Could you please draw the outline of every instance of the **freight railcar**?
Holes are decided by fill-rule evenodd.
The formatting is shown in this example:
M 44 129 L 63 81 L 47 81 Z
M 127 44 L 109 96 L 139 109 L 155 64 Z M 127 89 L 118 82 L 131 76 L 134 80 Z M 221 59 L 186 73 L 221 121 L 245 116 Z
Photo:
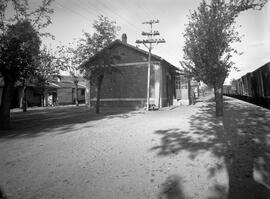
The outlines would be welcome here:
M 267 108 L 270 108 L 270 62 L 268 62 L 268 63 L 259 68 L 254 71 L 243 76 L 239 79 L 234 82 L 229 88 L 229 86 L 225 86 L 223 90 L 224 95 L 230 96 L 233 97 L 253 103 Z

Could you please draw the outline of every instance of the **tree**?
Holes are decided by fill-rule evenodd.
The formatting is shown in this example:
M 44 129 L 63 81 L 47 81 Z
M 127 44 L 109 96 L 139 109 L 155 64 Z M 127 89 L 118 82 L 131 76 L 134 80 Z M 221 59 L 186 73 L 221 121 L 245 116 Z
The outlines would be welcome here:
M 49 33 L 39 31 L 43 29 L 45 28 L 52 23 L 51 20 L 50 15 L 54 12 L 52 8 L 50 8 L 51 5 L 54 0 L 42 0 L 41 5 L 37 8 L 33 10 L 30 10 L 28 0 L 2 0 L 0 3 L 0 35 L 4 34 L 8 27 L 8 26 L 24 20 L 29 21 L 37 32 L 39 36 L 49 36 L 53 38 L 53 37 L 54 36 Z M 8 6 L 9 6 L 14 9 L 10 10 L 8 15 L 10 15 L 12 12 L 12 16 L 8 16 L 6 14 L 6 10 Z
M 14 25 L 10 25 L 5 35 L 1 35 L 1 43 L 0 72 L 2 73 L 4 81 L 4 87 L 2 95 L 2 102 L 0 110 L 0 128 L 9 128 L 10 114 L 10 108 L 14 87 L 15 81 L 24 81 L 30 74 L 34 73 L 34 69 L 36 61 L 39 51 L 39 47 L 41 42 L 39 37 L 36 32 L 28 21 L 19 22 Z
M 83 36 L 85 38 L 81 38 L 78 43 L 77 52 L 78 60 L 79 58 L 82 62 L 83 61 L 94 55 L 101 50 L 109 45 L 112 41 L 116 39 L 118 31 L 120 30 L 120 29 L 119 25 L 118 27 L 116 23 L 117 22 L 109 20 L 106 16 L 100 15 L 97 20 L 94 20 L 93 27 L 96 31 L 91 35 L 90 33 L 84 32 Z
M 118 73 L 122 74 L 120 70 L 117 68 L 113 66 L 113 65 L 116 60 L 120 60 L 120 56 L 113 55 L 110 48 L 105 48 L 104 50 L 88 61 L 82 64 L 81 67 L 86 68 L 87 73 L 87 77 L 91 83 L 92 84 L 96 86 L 96 103 L 95 110 L 96 114 L 100 114 L 100 106 L 101 88 L 105 75 L 111 75 L 114 73 Z
M 183 49 L 184 53 L 184 59 L 181 63 L 185 70 L 197 80 L 200 80 L 214 88 L 216 107 L 216 116 L 223 116 L 223 84 L 231 69 L 234 69 L 234 64 L 231 60 L 232 54 L 240 54 L 237 50 L 231 47 L 231 44 L 237 42 L 242 42 L 239 34 L 236 30 L 236 25 L 235 21 L 239 14 L 244 11 L 250 9 L 261 9 L 268 0 L 248 0 L 250 1 L 242 0 L 213 0 L 208 4 L 203 0 L 200 4 L 197 11 L 192 12 L 189 18 L 189 22 L 186 26 L 184 35 L 185 41 L 185 45 Z
M 60 69 L 57 64 L 56 62 L 56 58 L 50 50 L 45 46 L 44 46 L 39 55 L 39 57 L 37 69 L 35 75 L 35 77 L 37 80 L 38 85 L 41 93 L 42 99 L 42 106 L 47 105 L 47 103 L 44 103 L 45 94 L 46 92 L 46 88 L 48 87 L 49 83 L 56 82 L 57 82 L 57 80 L 61 78 L 60 73 Z
M 89 59 L 81 64 L 81 69 L 84 73 L 84 75 L 92 84 L 96 85 L 97 90 L 96 107 L 96 113 L 98 114 L 100 111 L 99 106 L 100 108 L 100 102 L 101 88 L 104 77 L 107 74 L 111 74 L 114 72 L 119 72 L 121 71 L 112 66 L 114 61 L 120 57 L 112 55 L 111 50 L 108 46 L 112 41 L 116 39 L 117 33 L 121 28 L 117 26 L 115 21 L 110 21 L 108 18 L 101 15 L 98 19 L 94 21 L 93 26 L 95 31 L 92 35 L 88 33 L 84 33 L 84 38 L 80 40 L 77 50 L 77 55 L 79 60 L 84 60 Z
M 35 10 L 30 12 L 28 8 L 28 0 L 21 1 L 15 0 L 5 0 L 0 2 L 0 72 L 4 80 L 4 86 L 0 109 L 0 129 L 10 129 L 10 108 L 15 82 L 19 81 L 23 83 L 34 73 L 41 43 L 40 36 L 49 34 L 40 32 L 41 29 L 44 28 L 51 23 L 49 15 L 53 10 L 48 8 L 53 0 L 43 0 L 41 6 Z M 6 18 L 6 9 L 10 2 L 13 7 L 14 14 L 11 18 Z
M 58 64 L 61 69 L 61 70 L 66 71 L 71 75 L 75 89 L 75 102 L 76 106 L 79 106 L 78 97 L 78 86 L 80 74 L 79 64 L 80 64 L 81 59 L 78 59 L 77 54 L 77 49 L 72 47 L 70 43 L 69 46 L 63 46 L 65 45 L 59 46 L 57 47 L 58 51 L 57 52 L 57 56 Z

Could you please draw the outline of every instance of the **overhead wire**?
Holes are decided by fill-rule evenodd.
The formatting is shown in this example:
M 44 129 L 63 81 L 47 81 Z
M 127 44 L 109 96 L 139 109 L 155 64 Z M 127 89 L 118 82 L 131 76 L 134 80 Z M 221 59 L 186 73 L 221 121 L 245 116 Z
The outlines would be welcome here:
M 103 14 L 103 13 L 106 14 L 105 11 L 97 7 L 98 4 L 91 4 L 91 6 L 89 6 L 90 1 L 84 2 L 86 1 L 79 0 L 81 3 L 82 4 L 86 6 L 82 6 L 77 3 L 76 4 L 81 8 L 88 13 L 89 13 L 90 10 L 91 14 L 93 11 L 98 14 L 98 13 Z M 140 32 L 140 28 L 137 27 L 121 15 L 113 10 L 105 4 L 103 2 L 99 1 L 98 2 L 99 4 L 104 7 L 108 11 L 116 16 L 117 16 L 134 30 L 138 31 L 139 30 Z
M 133 29 L 137 31 L 137 30 L 141 31 L 140 28 L 139 28 L 130 22 L 125 18 L 121 15 L 113 10 L 101 1 L 98 1 L 100 4 L 108 10 L 112 12 L 110 13 L 112 13 L 119 17 L 129 25 L 131 25 L 129 26 L 133 28 Z
M 80 3 L 84 5 L 83 6 L 82 6 L 87 12 L 88 14 L 88 11 L 92 12 L 93 11 L 97 13 L 95 14 L 99 14 L 103 13 L 103 11 L 94 5 L 92 4 L 91 8 L 87 3 L 85 4 L 84 4 L 85 2 L 86 1 L 79 0 L 77 1 L 82 2 Z
M 79 9 L 83 12 L 87 13 L 87 15 L 91 15 L 95 13 L 96 14 L 98 14 L 97 10 L 92 9 L 90 10 L 89 11 L 88 7 L 86 7 L 80 3 L 78 3 L 82 1 L 78 0 L 77 1 L 73 1 L 74 5 L 75 3 L 78 8 L 79 6 Z
M 68 10 L 74 14 L 79 16 L 85 20 L 88 21 L 86 18 L 87 18 L 87 17 L 78 12 L 77 12 L 73 10 L 68 7 L 67 7 L 60 3 L 56 1 L 54 2 L 57 4 L 62 8 Z
M 134 30 L 139 31 L 141 31 L 141 29 L 137 26 L 133 24 L 124 17 L 118 13 L 113 10 L 108 6 L 101 1 L 98 1 L 98 3 L 110 12 L 116 16 L 117 16 Z M 59 5 L 62 8 L 69 11 L 74 14 L 81 17 L 82 18 L 86 21 L 89 21 L 88 17 L 77 11 L 68 7 L 57 1 L 54 2 Z M 91 14 L 93 11 L 97 13 L 102 13 L 105 11 L 103 10 L 102 10 L 96 6 L 95 7 L 92 3 L 91 5 L 93 6 L 89 7 L 89 4 L 83 4 L 86 5 L 87 9 L 86 8 L 82 6 L 77 3 L 76 3 L 79 7 L 83 9 L 85 12 L 89 14 L 88 10 L 88 8 Z M 82 1 L 80 0 L 79 1 L 82 3 Z M 76 2 L 75 0 L 74 2 Z
M 128 10 L 128 13 L 132 13 L 129 11 L 135 8 L 133 7 L 138 5 L 139 4 L 134 5 L 133 4 L 131 8 L 129 2 L 133 2 L 131 1 L 128 2 L 127 0 L 128 3 L 122 4 L 117 4 L 117 8 L 120 8 L 120 10 Z M 132 23 L 134 26 L 134 20 L 137 20 L 138 24 L 140 24 L 145 20 L 143 20 L 139 17 L 143 15 L 141 14 L 133 14 L 132 17 Z M 107 3 L 110 8 L 113 8 L 114 2 L 113 5 L 108 3 L 112 1 L 109 1 L 107 0 Z M 148 19 L 149 19 L 149 16 L 145 13 L 146 14 Z M 140 10 L 136 8 L 135 10 Z M 137 26 L 135 27 L 139 29 L 141 29 L 137 27 Z M 123 16 L 122 14 L 121 16 Z
M 137 27 L 138 26 L 131 25 L 129 21 L 128 21 L 121 15 L 114 11 L 109 7 L 106 5 L 101 1 L 98 2 L 103 5 L 103 7 L 107 8 L 109 10 L 113 13 L 115 14 L 124 20 L 129 24 L 132 26 L 134 26 L 135 29 L 141 32 L 143 30 Z M 170 52 L 173 54 L 174 53 L 170 48 L 169 51 Z M 144 8 L 144 12 L 147 13 L 148 12 L 149 14 L 149 11 L 146 11 Z
M 105 8 L 110 12 L 116 16 L 117 16 L 134 30 L 142 32 L 141 28 L 138 27 L 133 24 L 121 15 L 113 10 L 108 6 L 101 1 L 98 1 L 99 4 Z M 54 2 L 59 5 L 62 8 L 76 15 L 81 17 L 82 18 L 86 21 L 89 22 L 89 17 L 88 17 L 83 14 L 72 9 L 67 6 L 63 5 L 63 4 L 56 1 Z M 87 6 L 85 7 L 80 5 L 76 3 L 81 9 L 82 7 L 85 12 L 89 13 L 88 10 L 92 13 L 93 10 L 96 14 L 99 13 L 104 13 L 104 10 L 103 10 L 92 4 L 91 4 L 92 6 L 90 8 L 89 4 L 83 4 Z M 145 9 L 143 9 L 146 14 L 147 12 L 146 16 L 148 13 L 149 12 Z M 79 0 L 81 3 L 85 1 Z M 173 50 L 169 49 L 170 52 L 173 52 L 171 51 Z M 139 21 L 139 20 L 137 17 L 136 19 Z M 141 7 L 140 4 L 139 7 Z M 87 2 L 89 2 L 88 0 Z

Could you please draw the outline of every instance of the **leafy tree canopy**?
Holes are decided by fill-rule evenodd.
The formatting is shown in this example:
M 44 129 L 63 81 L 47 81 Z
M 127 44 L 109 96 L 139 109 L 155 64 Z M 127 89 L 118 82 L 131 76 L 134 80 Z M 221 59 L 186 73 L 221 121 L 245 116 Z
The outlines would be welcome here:
M 76 77 L 80 76 L 80 71 L 79 66 L 81 62 L 81 61 L 78 56 L 76 47 L 72 47 L 72 44 L 69 44 L 69 46 L 61 45 L 57 46 L 57 63 L 61 70 L 64 71 L 68 72 L 73 78 L 78 78 Z
M 53 12 L 53 10 L 50 6 L 54 0 L 42 0 L 41 5 L 36 8 L 37 9 L 31 10 L 30 9 L 30 8 L 28 0 L 1 0 L 0 3 L 0 34 L 3 34 L 7 30 L 9 25 L 14 24 L 15 24 L 19 21 L 27 21 L 31 23 L 34 29 L 38 32 L 39 36 L 52 36 L 51 34 L 47 33 L 42 33 L 39 31 L 45 28 L 52 23 L 51 20 L 50 16 Z
M 241 42 L 241 38 L 236 29 L 235 19 L 237 18 L 240 12 L 250 9 L 261 9 L 268 0 L 213 0 L 208 3 L 204 0 L 203 0 L 198 9 L 190 14 L 189 22 L 186 26 L 184 35 L 185 41 L 185 45 L 183 49 L 184 53 L 184 61 L 180 64 L 195 78 L 213 86 L 217 84 L 222 84 L 232 68 L 234 67 L 234 63 L 230 60 L 234 53 L 239 54 L 237 50 L 231 47 L 231 44 L 237 42 Z
M 78 57 L 81 61 L 81 62 L 96 54 L 98 52 L 109 45 L 112 41 L 116 39 L 118 31 L 120 30 L 120 27 L 116 25 L 116 22 L 110 20 L 106 17 L 102 15 L 100 15 L 97 20 L 94 21 L 93 26 L 95 32 L 92 34 L 85 32 L 84 33 L 84 38 L 80 39 L 78 43 L 77 53 Z
M 250 9 L 261 9 L 268 0 L 212 0 L 208 3 L 204 0 L 202 0 L 197 10 L 193 11 L 190 15 L 189 20 L 184 33 L 185 45 L 183 49 L 184 53 L 184 59 L 181 63 L 187 73 L 198 81 L 202 81 L 208 85 L 213 86 L 215 95 L 216 109 L 216 116 L 223 116 L 223 84 L 231 69 L 234 68 L 234 64 L 231 60 L 232 54 L 240 54 L 237 50 L 232 47 L 231 44 L 237 42 L 241 42 L 241 38 L 236 29 L 236 23 L 235 21 L 239 14 L 244 11 Z
M 36 76 L 41 87 L 43 87 L 47 86 L 49 82 L 53 82 L 57 81 L 57 79 L 61 77 L 60 74 L 60 69 L 56 63 L 56 58 L 50 50 L 45 46 L 43 46 L 39 55 L 38 64 L 36 73 L 35 77 Z
M 8 27 L 5 34 L 0 35 L 0 71 L 3 76 L 9 75 L 12 79 L 17 80 L 21 80 L 27 77 L 34 72 L 35 67 L 38 55 L 41 42 L 36 30 L 33 27 L 29 21 L 23 20 L 25 21 L 19 21 L 15 24 L 6 26 Z
M 0 129 L 10 129 L 10 107 L 13 95 L 14 87 L 16 81 L 26 82 L 35 73 L 38 63 L 38 57 L 40 50 L 40 45 L 41 43 L 40 36 L 47 35 L 51 35 L 48 33 L 41 33 L 41 29 L 47 27 L 51 22 L 49 15 L 54 11 L 50 7 L 53 0 L 43 0 L 41 6 L 32 11 L 29 9 L 28 0 L 1 0 L 0 3 L 0 74 L 3 78 L 4 84 L 0 109 Z M 11 12 L 10 9 L 14 9 Z
M 76 53 L 78 60 L 81 60 L 80 68 L 86 78 L 88 79 L 97 86 L 96 101 L 96 113 L 99 113 L 99 108 L 101 92 L 101 87 L 105 74 L 110 74 L 114 72 L 120 72 L 120 70 L 112 66 L 114 59 L 117 59 L 117 57 L 113 56 L 109 48 L 108 47 L 111 42 L 116 39 L 117 33 L 120 29 L 116 24 L 116 22 L 108 19 L 108 18 L 101 15 L 98 19 L 93 22 L 93 27 L 96 31 L 92 34 L 88 33 L 84 33 L 84 38 L 80 40 Z
M 40 31 L 51 23 L 50 14 L 54 13 L 50 6 L 53 0 L 43 0 L 40 6 L 34 10 L 30 10 L 29 7 L 28 0 L 4 0 L 0 2 L 0 66 L 0 71 L 4 77 L 9 76 L 13 77 L 13 81 L 24 80 L 30 76 L 34 74 L 36 65 L 37 57 L 40 51 L 39 50 L 41 43 L 40 36 L 47 35 L 51 35 L 48 33 L 41 33 Z

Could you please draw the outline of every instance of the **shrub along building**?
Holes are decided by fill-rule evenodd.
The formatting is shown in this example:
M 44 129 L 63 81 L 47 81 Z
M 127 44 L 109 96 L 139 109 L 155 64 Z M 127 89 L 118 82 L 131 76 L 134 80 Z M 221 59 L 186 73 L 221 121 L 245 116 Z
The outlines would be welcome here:
M 101 96 L 100 98 L 101 106 L 118 106 L 141 107 L 146 106 L 147 86 L 147 76 L 148 56 L 148 52 L 140 49 L 127 43 L 127 38 L 124 33 L 122 36 L 122 41 L 116 40 L 107 47 L 83 63 L 86 68 L 90 68 L 92 63 L 97 63 L 100 58 L 99 54 L 103 54 L 105 50 L 109 50 L 110 55 L 120 57 L 120 59 L 115 60 L 112 66 L 117 68 L 120 72 L 116 72 L 111 74 L 105 74 L 101 88 Z M 188 86 L 187 79 L 180 73 L 179 69 L 174 66 L 159 56 L 152 54 L 150 75 L 150 104 L 154 104 L 158 107 L 169 106 L 174 104 L 188 104 Z M 86 90 L 86 103 L 89 104 L 94 105 L 96 101 L 97 89 L 95 84 L 90 84 L 89 81 Z

